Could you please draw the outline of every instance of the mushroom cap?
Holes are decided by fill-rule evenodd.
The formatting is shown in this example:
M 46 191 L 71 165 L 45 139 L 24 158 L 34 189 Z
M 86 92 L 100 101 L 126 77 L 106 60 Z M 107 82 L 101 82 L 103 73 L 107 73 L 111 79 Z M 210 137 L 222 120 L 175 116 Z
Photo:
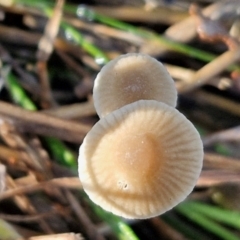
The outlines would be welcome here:
M 94 104 L 97 112 L 100 118 L 105 116 L 109 113 L 123 106 L 141 99 L 152 100 L 163 102 L 173 107 L 176 107 L 177 99 L 177 93 L 174 82 L 164 66 L 160 62 L 146 54 L 136 53 L 130 53 L 125 55 L 122 55 L 111 61 L 103 67 L 97 76 L 94 83 L 93 94 Z
M 165 104 L 152 100 L 140 100 L 125 106 L 109 114 L 104 118 L 100 119 L 89 132 L 80 148 L 79 163 L 79 176 L 84 189 L 92 201 L 99 205 L 106 210 L 126 218 L 137 218 L 142 219 L 156 216 L 163 213 L 172 208 L 184 199 L 193 189 L 201 171 L 203 158 L 203 146 L 199 135 L 195 128 L 189 120 L 176 109 Z

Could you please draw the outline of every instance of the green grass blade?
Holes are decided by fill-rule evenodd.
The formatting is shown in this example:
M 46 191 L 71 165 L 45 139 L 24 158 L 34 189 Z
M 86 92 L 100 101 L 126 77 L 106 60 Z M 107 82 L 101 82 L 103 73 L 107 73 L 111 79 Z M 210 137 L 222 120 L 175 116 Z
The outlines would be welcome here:
M 14 102 L 20 105 L 24 108 L 28 110 L 34 111 L 37 110 L 37 107 L 27 95 L 25 92 L 20 86 L 15 76 L 11 73 L 8 73 L 6 77 L 6 84 L 8 88 L 8 90 Z
M 187 202 L 186 204 L 196 211 L 207 216 L 212 219 L 214 219 L 214 220 L 228 225 L 235 228 L 240 229 L 240 212 L 237 212 L 210 205 L 198 202 Z
M 239 238 L 230 231 L 228 230 L 224 227 L 206 217 L 205 215 L 197 211 L 189 205 L 188 206 L 188 202 L 184 202 L 186 203 L 179 204 L 175 209 L 180 213 L 195 223 L 199 225 L 206 230 L 214 234 L 220 238 L 224 240 L 239 240 Z

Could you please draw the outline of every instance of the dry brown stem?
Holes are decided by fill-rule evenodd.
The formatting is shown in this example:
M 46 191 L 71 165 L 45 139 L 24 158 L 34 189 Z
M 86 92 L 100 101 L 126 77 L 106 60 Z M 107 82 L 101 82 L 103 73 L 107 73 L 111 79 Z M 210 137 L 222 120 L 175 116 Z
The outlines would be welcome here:
M 219 154 L 209 153 L 205 153 L 204 158 L 204 166 L 205 168 L 218 169 L 227 170 L 240 173 L 240 159 L 237 159 L 220 155 Z
M 157 8 L 151 11 L 147 11 L 142 7 L 133 7 L 129 6 L 115 7 L 103 7 L 95 6 L 97 7 L 93 7 L 93 10 L 100 14 L 111 17 L 116 18 L 120 20 L 128 21 L 132 22 L 133 21 L 141 22 L 156 23 L 172 24 L 181 21 L 187 17 L 188 15 L 186 12 L 173 10 L 166 7 Z
M 49 116 L 43 113 L 30 111 L 20 108 L 8 103 L 0 101 L 0 114 L 2 117 L 9 118 L 13 121 L 15 126 L 18 131 L 40 134 L 46 136 L 53 136 L 63 140 L 69 141 L 70 142 L 81 143 L 86 133 L 90 130 L 90 126 L 89 126 L 71 121 L 67 120 L 63 120 L 55 117 Z
M 57 105 L 56 104 L 52 96 L 52 92 L 51 92 L 49 79 L 47 67 L 47 62 L 49 58 L 52 53 L 54 46 L 54 42 L 56 38 L 59 28 L 62 16 L 62 11 L 64 3 L 64 0 L 58 0 L 54 9 L 52 16 L 47 23 L 45 27 L 44 34 L 41 38 L 38 44 L 37 59 L 38 61 L 36 65 L 37 67 L 37 71 L 39 76 L 41 88 L 41 104 L 43 108 L 48 108 L 51 106 Z
M 149 220 L 152 224 L 157 232 L 166 240 L 171 240 L 175 239 L 182 240 L 187 240 L 181 233 L 177 231 L 169 225 L 159 218 L 155 218 L 157 217 L 153 218 L 152 218 Z
M 215 186 L 226 183 L 240 183 L 240 174 L 235 172 L 223 170 L 203 170 L 198 181 L 196 185 L 198 187 L 210 187 Z
M 239 61 L 240 57 L 240 50 L 239 48 L 234 50 L 228 51 L 224 53 L 215 59 L 211 62 L 207 64 L 195 73 L 193 77 L 188 81 L 188 83 L 180 87 L 179 90 L 180 93 L 184 93 L 190 91 L 203 85 L 210 81 L 211 79 L 222 72 L 228 67 L 238 61 Z
M 49 58 L 53 50 L 54 42 L 59 30 L 59 28 L 62 16 L 62 11 L 64 3 L 64 0 L 58 0 L 52 14 L 51 19 L 50 17 L 45 27 L 44 34 L 41 38 L 38 44 L 37 59 L 44 62 L 48 61 Z
M 110 27 L 105 25 L 99 24 L 88 23 L 75 18 L 71 18 L 67 17 L 68 18 L 65 18 L 67 22 L 76 27 L 82 30 L 86 30 L 94 33 L 95 34 L 103 35 L 105 37 L 110 37 L 116 39 L 122 40 L 128 42 L 137 46 L 139 46 L 144 43 L 144 39 L 141 37 L 133 34 L 133 33 L 120 30 L 113 28 Z
M 79 220 L 83 225 L 87 235 L 88 235 L 88 238 L 94 240 L 104 240 L 105 238 L 99 233 L 98 232 L 96 226 L 92 223 L 90 219 L 77 200 L 73 194 L 70 191 L 66 190 L 66 196 L 71 206 L 73 211 L 76 215 Z
M 216 132 L 210 135 L 205 137 L 203 140 L 203 144 L 206 146 L 208 146 L 216 142 L 234 141 L 239 141 L 240 139 L 240 126 L 239 126 L 224 130 L 217 132 Z
M 59 118 L 70 119 L 74 119 L 81 118 L 89 116 L 96 115 L 96 111 L 93 104 L 92 98 L 90 98 L 87 102 L 81 103 L 77 103 L 69 105 L 63 106 L 62 106 L 55 108 L 42 111 L 46 113 L 48 114 Z
M 220 96 L 210 93 L 200 90 L 199 90 L 194 93 L 194 97 L 198 103 L 209 105 L 223 110 L 231 114 L 233 114 L 239 117 L 240 117 L 240 105 L 239 103 L 221 96 Z
M 57 234 L 45 236 L 30 237 L 28 240 L 54 240 L 52 239 L 57 240 L 84 240 L 84 239 L 80 234 L 68 233 L 65 233 L 61 234 Z
M 55 214 L 57 213 L 53 211 L 51 212 L 43 213 L 32 215 L 26 216 L 22 215 L 18 215 L 6 214 L 0 213 L 0 218 L 6 220 L 6 221 L 15 222 L 34 222 L 39 220 L 40 219 L 46 218 L 53 214 Z
M 17 206 L 24 212 L 30 214 L 28 215 L 36 214 L 37 212 L 37 211 L 28 198 L 21 193 L 19 194 L 21 195 L 12 195 L 13 198 Z M 44 219 L 38 219 L 38 222 L 40 226 L 45 233 L 53 233 L 53 231 L 47 223 L 46 223 Z M 14 180 L 8 175 L 6 179 L 7 188 L 14 190 L 14 189 L 18 188 Z M 2 195 L 4 195 L 5 191 L 0 197 L 0 199 Z
M 16 195 L 23 194 L 32 193 L 43 189 L 46 188 L 56 187 L 74 189 L 82 189 L 82 187 L 78 177 L 74 177 L 70 178 L 58 178 L 43 182 L 38 182 L 32 183 L 26 186 L 19 186 L 13 189 L 6 190 L 6 191 L 2 193 L 0 197 L 0 201 L 13 197 Z

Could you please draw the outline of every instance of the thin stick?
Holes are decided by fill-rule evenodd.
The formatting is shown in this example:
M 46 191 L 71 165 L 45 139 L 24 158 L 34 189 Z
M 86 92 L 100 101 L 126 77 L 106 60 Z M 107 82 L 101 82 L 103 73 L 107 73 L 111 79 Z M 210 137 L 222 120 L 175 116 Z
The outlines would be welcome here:
M 230 171 L 218 170 L 203 170 L 198 181 L 196 185 L 198 187 L 210 187 L 226 183 L 240 183 L 240 175 L 238 171 L 238 173 Z
M 219 154 L 209 153 L 205 153 L 204 156 L 204 167 L 218 169 L 226 170 L 230 170 L 236 172 L 236 171 L 240 173 L 240 159 L 237 159 L 220 155 Z
M 43 213 L 31 215 L 18 215 L 6 214 L 0 213 L 0 218 L 8 221 L 15 222 L 30 222 L 39 221 L 39 219 L 46 218 L 49 216 L 51 216 L 53 214 L 57 214 L 57 212 L 56 211 L 53 211 L 49 212 Z
M 184 43 L 188 42 L 195 38 L 197 34 L 197 30 L 195 24 L 194 18 L 195 17 L 191 16 L 182 21 L 175 24 L 169 27 L 165 32 L 165 36 L 166 36 L 172 40 Z M 240 6 L 238 5 L 240 4 L 239 0 L 223 0 L 225 1 L 220 1 L 213 4 L 207 7 L 203 10 L 203 14 L 208 17 L 209 17 L 214 14 L 219 16 L 221 11 L 226 8 L 226 6 L 230 9 L 235 9 Z
M 82 103 L 77 103 L 69 105 L 63 106 L 58 107 L 56 108 L 45 110 L 43 112 L 56 117 L 67 119 L 81 118 L 94 115 L 96 114 L 96 111 L 94 107 L 92 99 L 89 100 L 89 101 Z
M 199 90 L 194 93 L 194 97 L 196 100 L 198 102 L 202 104 L 212 105 L 213 106 L 222 109 L 227 112 L 231 114 L 233 114 L 239 117 L 240 117 L 240 104 L 224 97 L 223 97 L 213 94 L 200 90 Z
M 58 138 L 64 140 L 77 143 L 81 143 L 86 134 L 90 130 L 90 126 L 75 122 L 67 120 L 63 120 L 55 117 L 49 116 L 43 113 L 30 111 L 17 107 L 11 104 L 0 101 L 0 115 L 7 117 L 9 117 L 15 121 L 16 127 L 19 131 L 34 133 L 47 136 L 53 136 Z
M 207 64 L 195 73 L 195 74 L 189 82 L 191 82 L 185 85 L 184 85 L 179 88 L 179 92 L 184 93 L 190 91 L 203 85 L 207 83 L 209 80 L 223 71 L 232 64 L 239 60 L 240 58 L 240 50 L 239 48 L 232 51 L 228 51 L 224 53 L 211 62 Z
M 96 6 L 98 7 L 93 7 L 93 10 L 102 15 L 108 16 L 109 17 L 113 17 L 117 19 L 129 22 L 137 21 L 138 22 L 158 23 L 162 23 L 170 25 L 176 23 L 185 19 L 188 15 L 186 12 L 173 10 L 166 7 L 164 7 L 158 8 L 152 11 L 147 11 L 142 7 L 133 7 L 129 6 L 115 7 L 102 7 Z
M 82 186 L 80 182 L 78 177 L 73 177 L 69 178 L 58 178 L 43 182 L 39 182 L 25 186 L 17 187 L 13 189 L 10 189 L 0 194 L 0 201 L 13 197 L 20 194 L 25 194 L 35 192 L 43 189 L 47 187 L 51 187 L 51 186 L 64 188 L 75 189 L 82 189 Z
M 70 191 L 66 191 L 66 196 L 71 206 L 77 217 L 83 226 L 87 234 L 89 239 L 96 240 L 104 240 L 105 238 L 99 233 L 98 232 L 96 227 L 91 221 L 83 209 L 74 196 Z
M 187 240 L 182 234 L 166 223 L 160 218 L 158 217 L 154 217 L 156 218 L 152 218 L 149 220 L 154 227 L 157 232 L 159 232 L 159 233 L 163 238 L 167 240 L 174 239 L 183 240 Z

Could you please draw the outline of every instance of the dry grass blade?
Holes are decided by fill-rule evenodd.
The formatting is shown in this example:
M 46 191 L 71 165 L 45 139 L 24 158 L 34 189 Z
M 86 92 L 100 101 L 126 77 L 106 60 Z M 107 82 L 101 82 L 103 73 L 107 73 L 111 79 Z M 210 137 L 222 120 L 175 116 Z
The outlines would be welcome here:
M 164 64 L 171 76 L 175 79 L 176 79 L 175 84 L 178 91 L 178 92 L 186 86 L 192 83 L 191 81 L 194 77 L 196 73 L 197 72 L 191 69 L 177 66 L 176 65 Z M 233 86 L 233 81 L 229 78 L 224 77 L 222 78 L 218 76 L 217 76 L 215 77 L 214 77 L 207 82 L 207 84 L 215 87 L 222 90 L 225 90 Z
M 170 226 L 169 225 L 159 218 L 151 218 L 150 221 L 158 232 L 163 236 L 165 240 L 170 240 L 174 239 L 181 240 L 188 240 L 183 235 Z
M 102 240 L 106 239 L 97 231 L 97 229 L 88 216 L 75 197 L 70 191 L 66 190 L 66 196 L 71 206 L 73 211 L 76 215 L 79 220 L 84 227 L 84 228 L 89 239 L 94 240 Z
M 41 144 L 39 140 L 36 138 L 31 138 L 27 139 L 19 133 L 13 125 L 6 121 L 2 121 L 0 125 L 0 135 L 6 144 L 14 149 L 19 150 L 18 153 L 20 154 L 21 158 L 27 166 L 40 172 L 44 172 L 47 176 L 51 176 L 49 169 L 49 160 L 44 157 L 48 154 L 41 148 Z M 5 147 L 1 147 L 3 151 L 3 154 L 6 154 L 5 159 L 8 157 L 7 161 L 9 162 L 9 159 L 13 164 L 15 160 L 19 158 L 15 153 L 17 153 L 13 151 L 13 153 L 10 151 Z M 43 156 L 44 154 L 45 152 L 45 156 Z
M 59 118 L 70 119 L 74 119 L 81 118 L 89 116 L 96 115 L 96 111 L 94 107 L 92 99 L 91 98 L 88 102 L 82 103 L 77 103 L 65 106 L 62 106 L 55 108 L 42 111 L 48 114 Z
M 4 102 L 0 102 L 0 115 L 3 117 L 12 119 L 17 129 L 21 132 L 27 132 L 34 133 L 46 136 L 53 136 L 63 140 L 69 141 L 70 142 L 81 143 L 86 133 L 90 130 L 90 126 L 83 124 L 67 120 L 63 120 L 55 117 L 49 116 L 43 113 L 29 111 Z
M 232 171 L 220 170 L 203 170 L 198 181 L 196 185 L 198 187 L 210 187 L 223 184 L 226 183 L 240 183 L 240 174 Z
M 27 216 L 20 215 L 4 214 L 0 213 L 0 218 L 6 220 L 6 221 L 15 222 L 32 222 L 40 220 L 38 219 L 46 218 L 53 214 L 56 214 L 56 212 L 52 212 L 54 211 L 50 212 L 38 214 Z
M 32 183 L 26 186 L 20 186 L 16 188 L 7 190 L 0 195 L 0 201 L 13 197 L 20 194 L 35 193 L 33 192 L 39 191 L 45 188 L 58 187 L 62 188 L 77 189 L 82 189 L 82 186 L 80 182 L 78 177 L 75 177 L 71 178 L 58 178 L 43 182 L 38 182 Z
M 179 92 L 182 93 L 188 92 L 205 84 L 209 81 L 214 77 L 219 74 L 232 64 L 240 60 L 240 50 L 239 48 L 234 50 L 228 51 L 224 53 L 211 62 L 207 64 L 195 73 L 195 75 L 189 80 L 187 84 L 183 85 L 179 88 Z
M 61 51 L 57 51 L 58 55 L 62 58 L 68 67 L 74 71 L 80 76 L 78 77 L 83 79 L 82 80 L 75 88 L 75 93 L 80 99 L 87 97 L 91 94 L 93 86 L 93 82 L 92 79 L 86 71 L 85 72 L 82 66 L 81 68 L 81 65 L 71 57 L 65 53 Z
M 233 128 L 224 130 L 217 132 L 214 133 L 210 135 L 205 137 L 203 140 L 203 144 L 206 146 L 208 146 L 216 142 L 233 141 L 239 141 L 240 139 L 240 126 L 238 126 Z
M 103 15 L 116 18 L 120 20 L 129 21 L 129 22 L 133 21 L 140 22 L 156 23 L 173 24 L 183 20 L 184 19 L 188 16 L 186 12 L 173 10 L 166 7 L 157 8 L 151 11 L 145 11 L 147 10 L 143 7 L 132 7 L 128 6 L 124 7 L 125 6 L 121 7 L 93 7 L 93 10 Z
M 208 105 L 210 105 L 223 110 L 227 112 L 228 113 L 233 114 L 239 117 L 240 117 L 240 103 L 237 102 L 222 96 L 202 91 L 203 90 L 199 90 L 193 94 L 196 94 L 194 95 L 197 102 Z M 208 138 L 207 136 L 206 138 Z
M 53 50 L 53 47 L 54 41 L 58 33 L 61 20 L 62 16 L 62 11 L 64 3 L 64 0 L 58 0 L 54 10 L 53 13 L 52 17 L 49 20 L 45 27 L 44 35 L 41 38 L 38 45 L 38 49 L 37 56 L 38 60 L 43 61 L 45 61 L 44 62 L 48 60 Z
M 64 233 L 62 234 L 57 234 L 45 236 L 30 237 L 28 240 L 84 240 L 84 239 L 80 234 L 68 233 Z
M 64 0 L 58 0 L 52 15 L 45 27 L 44 35 L 43 36 L 40 40 L 38 45 L 37 58 L 38 59 L 37 66 L 38 73 L 41 85 L 41 97 L 42 95 L 41 103 L 44 108 L 49 108 L 47 107 L 52 106 L 56 105 L 51 92 L 48 73 L 47 66 L 47 62 L 49 58 L 52 53 L 54 45 L 54 41 L 57 35 L 59 28 L 62 16 L 62 11 L 64 3 Z
M 133 33 L 129 32 L 122 31 L 117 29 L 106 26 L 99 24 L 88 23 L 75 18 L 66 18 L 66 21 L 76 27 L 82 30 L 86 30 L 94 33 L 95 34 L 103 35 L 103 36 L 121 40 L 134 44 L 134 45 L 139 46 L 144 43 L 144 39 L 142 37 L 134 35 Z
M 34 207 L 28 197 L 24 196 L 23 193 L 20 193 L 20 195 L 12 195 L 15 202 L 18 207 L 24 212 L 29 214 L 30 215 L 34 214 L 34 216 L 37 212 L 36 208 Z M 38 219 L 38 221 L 37 221 L 39 225 L 44 232 L 48 234 L 53 233 L 53 231 L 50 226 L 46 223 L 44 219 Z M 7 176 L 6 180 L 8 190 L 9 189 L 13 189 L 13 190 L 17 188 L 17 186 L 14 180 L 9 176 Z M 1 195 L 2 196 L 4 193 Z
M 217 169 L 230 170 L 234 172 L 239 172 L 240 174 L 240 159 L 237 159 L 220 155 L 219 154 L 209 153 L 205 153 L 204 158 L 204 167 L 206 168 Z
M 18 29 L 18 28 L 9 27 L 4 25 L 0 25 L 0 28 L 1 42 L 10 43 L 14 43 L 19 45 L 36 46 L 41 37 L 41 35 L 36 33 L 33 34 L 33 33 Z M 17 38 L 15 37 L 18 36 Z
M 1 161 L 3 161 L 5 165 L 8 165 L 13 166 L 17 169 L 20 168 L 25 169 L 26 167 L 26 162 L 28 163 L 31 161 L 28 155 L 23 151 L 19 150 L 15 150 L 11 148 L 1 145 L 0 146 L 0 157 Z
M 6 167 L 2 164 L 0 164 L 0 195 L 4 190 L 6 185 L 5 181 L 6 183 L 5 177 L 6 179 Z

